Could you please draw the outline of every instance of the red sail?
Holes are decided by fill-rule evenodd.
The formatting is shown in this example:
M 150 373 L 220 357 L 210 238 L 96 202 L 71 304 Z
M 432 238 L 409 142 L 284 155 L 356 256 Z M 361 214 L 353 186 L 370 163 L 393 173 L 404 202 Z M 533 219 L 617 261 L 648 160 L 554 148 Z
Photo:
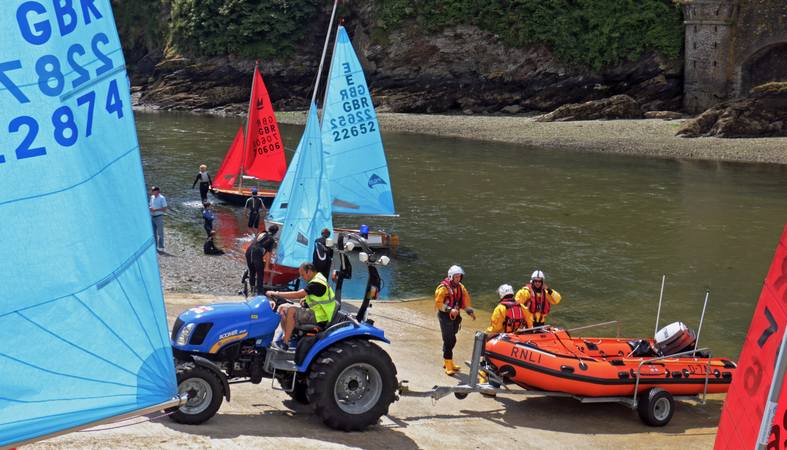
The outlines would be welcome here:
M 751 449 L 755 448 L 780 346 L 787 322 L 787 225 L 783 234 L 763 287 L 739 360 L 735 376 L 728 392 L 724 405 L 715 445 L 715 450 Z M 775 445 L 767 448 L 783 448 L 782 443 L 787 437 L 787 418 L 784 413 L 787 406 L 787 390 L 782 389 L 778 405 L 771 427 L 769 441 Z
M 238 131 L 233 142 L 229 148 L 221 165 L 213 180 L 212 187 L 223 189 L 232 189 L 240 174 L 240 169 L 243 156 L 243 147 L 244 139 L 242 126 Z
M 286 164 L 283 146 L 271 102 L 268 93 L 258 69 L 255 67 L 253 89 L 248 116 L 248 127 L 246 147 L 245 174 L 264 180 L 275 181 L 282 181 L 286 171 Z

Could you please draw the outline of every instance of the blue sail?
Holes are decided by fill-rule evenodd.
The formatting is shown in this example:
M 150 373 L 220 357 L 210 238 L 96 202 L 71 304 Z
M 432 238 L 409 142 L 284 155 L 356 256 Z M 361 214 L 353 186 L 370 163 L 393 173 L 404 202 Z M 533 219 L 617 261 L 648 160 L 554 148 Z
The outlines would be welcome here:
M 312 103 L 303 135 L 271 209 L 271 219 L 284 223 L 277 250 L 277 264 L 290 267 L 297 267 L 304 262 L 311 261 L 315 238 L 319 238 L 322 228 L 333 229 L 330 199 L 330 187 L 326 176 L 316 106 Z
M 395 215 L 391 182 L 377 119 L 362 68 L 344 27 L 339 26 L 331 64 L 322 122 L 322 137 L 328 175 L 331 186 L 333 212 L 343 214 L 382 215 Z
M 6 0 L 0 20 L 0 218 L 2 222 L 0 275 L 0 447 L 40 437 L 167 402 L 178 395 L 151 223 L 123 55 L 109 0 L 75 2 Z

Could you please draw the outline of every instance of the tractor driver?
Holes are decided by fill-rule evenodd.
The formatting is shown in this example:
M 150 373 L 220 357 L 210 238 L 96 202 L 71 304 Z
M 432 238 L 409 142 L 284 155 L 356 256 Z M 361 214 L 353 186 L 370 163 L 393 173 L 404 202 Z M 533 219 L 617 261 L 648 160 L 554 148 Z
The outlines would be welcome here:
M 283 333 L 282 338 L 272 344 L 281 350 L 288 350 L 288 345 L 293 332 L 296 327 L 312 325 L 323 326 L 332 320 L 338 304 L 334 298 L 334 293 L 324 275 L 316 271 L 313 263 L 302 263 L 299 269 L 300 277 L 307 283 L 305 288 L 294 292 L 267 291 L 265 295 L 269 297 L 272 295 L 287 299 L 302 299 L 301 304 L 284 304 L 280 306 L 278 311 L 281 318 L 281 325 Z

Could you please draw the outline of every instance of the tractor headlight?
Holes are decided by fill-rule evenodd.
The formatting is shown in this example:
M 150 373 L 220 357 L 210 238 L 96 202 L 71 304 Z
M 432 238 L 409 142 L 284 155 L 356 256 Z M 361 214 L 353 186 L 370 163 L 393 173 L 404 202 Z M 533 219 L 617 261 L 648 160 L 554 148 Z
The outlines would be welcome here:
M 380 257 L 379 261 L 381 265 L 386 266 L 389 264 L 390 260 L 390 258 L 386 255 L 384 255 Z
M 367 262 L 369 260 L 369 256 L 367 253 L 363 252 L 359 252 L 358 258 L 359 256 L 359 261 L 363 263 Z
M 188 342 L 193 330 L 197 324 L 194 323 L 189 323 L 181 328 L 180 332 L 179 332 L 175 342 L 179 346 L 185 346 Z
M 344 249 L 346 251 L 351 251 L 355 248 L 355 244 L 351 241 L 349 241 L 345 244 Z
M 326 241 L 325 246 L 329 248 L 334 246 L 334 243 L 332 238 L 326 238 Z

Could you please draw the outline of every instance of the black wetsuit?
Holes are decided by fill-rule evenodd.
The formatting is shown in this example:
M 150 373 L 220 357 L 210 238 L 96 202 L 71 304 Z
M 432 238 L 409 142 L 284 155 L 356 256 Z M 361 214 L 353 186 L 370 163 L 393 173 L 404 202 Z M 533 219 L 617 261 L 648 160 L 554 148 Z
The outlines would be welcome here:
M 261 215 L 261 210 L 267 213 L 264 206 L 262 198 L 258 196 L 253 196 L 246 200 L 245 208 L 249 210 L 249 214 L 248 227 L 251 228 L 258 229 Z
M 330 280 L 330 273 L 333 255 L 333 249 L 326 246 L 326 237 L 321 237 L 315 240 L 315 246 L 313 254 L 313 264 L 318 272 L 323 274 L 326 278 L 326 280 Z
M 264 258 L 265 254 L 273 250 L 275 242 L 274 238 L 269 233 L 264 233 L 262 238 L 249 247 L 250 251 L 247 249 L 247 263 L 249 266 L 249 277 L 251 286 L 256 288 L 258 294 L 262 294 L 263 292 L 265 265 Z
M 208 198 L 207 193 L 208 195 L 209 188 L 212 184 L 212 180 L 210 176 L 207 172 L 199 172 L 196 177 L 192 186 L 192 190 L 198 182 L 199 184 L 200 194 L 202 202 L 206 202 Z
M 223 255 L 224 251 L 216 247 L 212 238 L 208 238 L 204 244 L 203 248 L 204 252 L 204 254 L 209 255 Z

